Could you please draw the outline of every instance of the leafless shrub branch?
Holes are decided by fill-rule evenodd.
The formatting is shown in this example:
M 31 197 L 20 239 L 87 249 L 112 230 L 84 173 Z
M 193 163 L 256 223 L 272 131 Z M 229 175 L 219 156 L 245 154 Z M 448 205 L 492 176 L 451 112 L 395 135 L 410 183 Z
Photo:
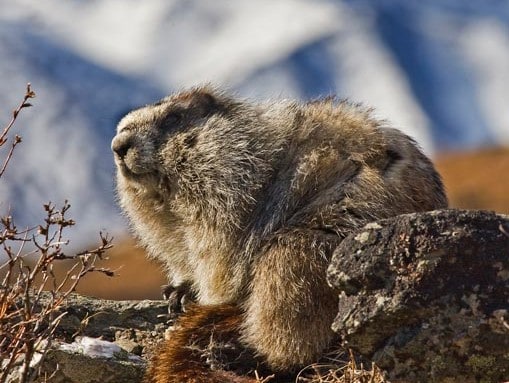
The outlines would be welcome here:
M 0 135 L 0 149 L 8 142 L 7 134 L 8 135 L 22 109 L 33 106 L 28 101 L 35 97 L 35 92 L 32 91 L 30 83 L 28 82 L 25 95 L 22 101 L 18 106 L 13 112 L 10 122 L 5 127 Z M 15 135 L 13 139 L 8 152 L 6 156 L 0 169 L 0 178 L 2 177 L 13 155 L 15 148 L 18 144 L 22 142 L 21 136 Z
M 52 344 L 57 327 L 64 314 L 60 309 L 64 301 L 76 288 L 82 278 L 90 272 L 100 272 L 113 277 L 114 272 L 96 266 L 96 261 L 102 259 L 106 251 L 112 247 L 112 238 L 100 232 L 100 243 L 97 248 L 69 255 L 64 250 L 68 244 L 63 231 L 76 223 L 66 216 L 71 206 L 66 200 L 62 207 L 58 208 L 52 203 L 43 205 L 46 215 L 42 223 L 26 229 L 18 229 L 10 215 L 0 217 L 0 368 L 0 383 L 8 382 L 15 374 L 18 382 L 23 383 L 32 381 L 37 376 L 36 362 L 45 356 Z M 9 149 L 0 169 L 0 179 L 5 172 L 12 158 L 15 148 L 22 140 L 20 136 L 9 137 L 13 126 L 21 111 L 31 105 L 28 101 L 36 96 L 28 83 L 24 99 L 13 112 L 12 118 L 0 135 L 0 151 L 10 141 Z M 53 270 L 55 261 L 70 260 L 75 261 L 63 277 L 57 278 Z M 49 290 L 49 299 L 41 292 Z

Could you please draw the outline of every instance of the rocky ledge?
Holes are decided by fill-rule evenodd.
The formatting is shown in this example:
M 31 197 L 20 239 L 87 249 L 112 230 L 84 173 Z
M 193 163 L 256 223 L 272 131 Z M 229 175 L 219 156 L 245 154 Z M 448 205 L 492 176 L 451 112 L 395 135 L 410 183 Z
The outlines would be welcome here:
M 335 251 L 328 273 L 328 282 L 337 289 L 340 300 L 336 319 L 332 327 L 340 336 L 343 346 L 366 361 L 374 362 L 385 371 L 389 380 L 395 382 L 501 382 L 509 380 L 509 217 L 481 211 L 442 210 L 433 212 L 404 215 L 369 224 L 347 237 Z M 146 365 L 145 359 L 163 337 L 168 303 L 161 301 L 112 301 L 73 296 L 62 310 L 67 311 L 57 335 L 61 342 L 50 351 L 41 366 L 51 382 L 140 382 Z
M 328 273 L 328 282 L 341 291 L 339 309 L 333 328 L 342 338 L 344 346 L 372 361 L 387 372 L 390 381 L 427 382 L 501 382 L 509 379 L 509 217 L 489 212 L 473 211 L 443 210 L 425 213 L 403 215 L 368 225 L 345 239 L 335 251 Z

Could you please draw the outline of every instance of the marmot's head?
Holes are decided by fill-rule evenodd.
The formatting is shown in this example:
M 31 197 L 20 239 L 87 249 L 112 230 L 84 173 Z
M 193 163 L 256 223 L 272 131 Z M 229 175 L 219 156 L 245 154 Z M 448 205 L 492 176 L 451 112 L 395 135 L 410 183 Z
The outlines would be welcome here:
M 133 111 L 126 115 L 118 124 L 117 133 L 111 144 L 119 174 L 132 183 L 146 184 L 167 175 L 173 169 L 165 169 L 166 161 L 163 154 L 168 144 L 172 143 L 181 145 L 181 150 L 191 148 L 195 143 L 197 130 L 208 123 L 210 117 L 221 110 L 218 99 L 209 90 L 197 89 L 189 92 L 167 97 L 155 103 Z M 175 162 L 172 166 L 179 166 Z M 180 161 L 186 160 L 180 157 Z
M 256 107 L 236 100 L 208 87 L 199 88 L 169 96 L 154 104 L 132 111 L 121 120 L 111 146 L 113 151 L 118 172 L 119 192 L 149 193 L 163 202 L 178 196 L 188 204 L 200 208 L 206 203 L 216 211 L 233 208 L 247 209 L 244 202 L 253 203 L 253 194 L 258 191 L 269 166 L 266 160 L 274 157 L 266 146 L 274 140 L 263 139 L 262 118 Z

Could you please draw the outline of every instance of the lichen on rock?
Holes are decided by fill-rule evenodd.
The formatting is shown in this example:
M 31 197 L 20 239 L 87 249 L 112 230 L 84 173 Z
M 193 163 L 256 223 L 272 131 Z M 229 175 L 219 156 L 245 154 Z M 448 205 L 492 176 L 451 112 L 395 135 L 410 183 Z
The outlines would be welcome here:
M 339 290 L 339 309 L 333 328 L 342 336 L 343 344 L 369 359 L 388 372 L 390 378 L 396 381 L 427 382 L 459 381 L 464 382 L 498 382 L 509 379 L 509 282 L 508 278 L 509 264 L 509 217 L 481 211 L 442 210 L 433 212 L 402 215 L 378 222 L 379 226 L 365 227 L 347 237 L 337 248 L 328 271 L 328 282 Z

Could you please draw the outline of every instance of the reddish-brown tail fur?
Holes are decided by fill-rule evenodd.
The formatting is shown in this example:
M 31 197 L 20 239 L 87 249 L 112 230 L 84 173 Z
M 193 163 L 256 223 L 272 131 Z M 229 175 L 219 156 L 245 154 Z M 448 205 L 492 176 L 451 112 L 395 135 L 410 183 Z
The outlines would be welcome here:
M 181 316 L 178 323 L 178 328 L 171 333 L 170 337 L 156 352 L 146 373 L 144 383 L 255 383 L 257 379 L 238 375 L 231 371 L 213 370 L 206 362 L 203 351 L 209 347 L 212 338 L 221 341 L 238 339 L 241 320 L 241 313 L 238 307 L 231 305 L 223 305 L 201 306 L 196 305 L 188 309 L 186 313 Z

